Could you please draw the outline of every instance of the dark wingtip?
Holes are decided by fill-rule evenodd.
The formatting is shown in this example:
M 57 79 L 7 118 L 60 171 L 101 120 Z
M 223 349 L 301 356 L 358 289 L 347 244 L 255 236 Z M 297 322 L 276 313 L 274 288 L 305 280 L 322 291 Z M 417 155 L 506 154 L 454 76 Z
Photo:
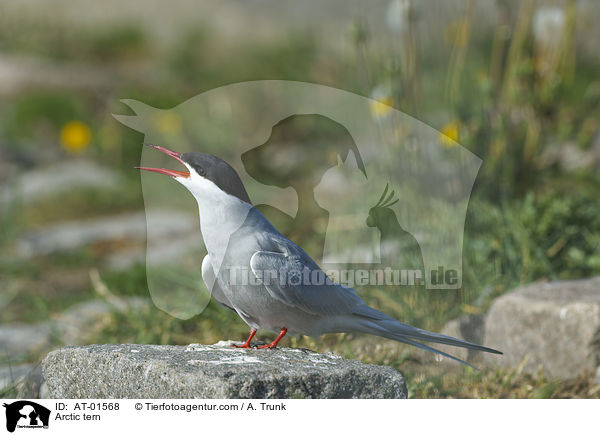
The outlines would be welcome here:
M 490 353 L 496 354 L 503 355 L 503 352 L 499 351 L 495 349 L 490 348 L 478 345 L 475 345 L 478 347 L 473 350 L 475 350 L 484 351 Z
M 503 355 L 503 352 L 502 352 L 498 350 L 481 345 L 460 340 L 464 344 L 456 344 L 450 343 L 450 345 L 461 347 L 478 351 L 486 352 L 490 353 Z M 445 344 L 449 344 L 447 343 L 442 343 Z

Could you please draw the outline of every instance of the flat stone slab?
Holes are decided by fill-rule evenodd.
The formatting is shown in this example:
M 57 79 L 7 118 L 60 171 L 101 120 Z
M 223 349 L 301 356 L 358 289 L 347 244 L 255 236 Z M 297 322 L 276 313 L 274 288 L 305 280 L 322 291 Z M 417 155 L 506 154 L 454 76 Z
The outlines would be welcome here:
M 18 241 L 17 251 L 21 258 L 28 258 L 40 255 L 45 255 L 73 250 L 92 243 L 110 240 L 145 240 L 147 236 L 147 216 L 151 213 L 152 224 L 156 229 L 153 236 L 168 238 L 179 235 L 189 236 L 190 231 L 197 229 L 197 217 L 181 213 L 177 213 L 167 210 L 154 210 L 150 212 L 138 212 L 87 220 L 54 224 L 25 235 Z
M 512 367 L 520 367 L 523 371 L 535 374 L 540 369 L 550 376 L 566 379 L 573 378 L 585 373 L 593 374 L 600 369 L 600 276 L 592 279 L 535 283 L 515 289 L 494 301 L 486 317 L 484 335 L 484 345 L 503 351 L 503 356 L 484 354 L 486 362 Z
M 0 205 L 11 202 L 16 199 L 25 204 L 30 204 L 50 196 L 57 196 L 76 188 L 114 189 L 119 186 L 119 177 L 116 172 L 98 165 L 90 161 L 80 160 L 76 160 L 58 163 L 42 168 L 29 171 L 8 183 L 0 187 Z
M 7 355 L 12 358 L 24 354 L 34 353 L 43 349 L 47 346 L 51 338 L 51 328 L 48 322 L 33 324 L 4 324 L 0 325 L 0 355 Z
M 345 359 L 333 354 L 320 354 L 309 350 L 292 348 L 262 349 L 237 349 L 230 346 L 231 342 L 221 342 L 214 345 L 165 346 L 128 344 L 118 345 L 96 345 L 81 347 L 66 347 L 49 353 L 41 364 L 48 391 L 48 398 L 74 399 L 93 398 L 317 398 L 407 398 L 407 389 L 403 375 L 390 367 L 364 364 L 358 361 Z

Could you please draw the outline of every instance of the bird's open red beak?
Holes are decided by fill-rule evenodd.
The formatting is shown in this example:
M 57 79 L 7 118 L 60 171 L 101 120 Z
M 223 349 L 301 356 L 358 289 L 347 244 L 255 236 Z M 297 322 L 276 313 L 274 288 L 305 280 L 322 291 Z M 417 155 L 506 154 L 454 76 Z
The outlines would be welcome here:
M 189 178 L 191 173 L 181 171 L 159 168 L 139 167 L 135 167 L 138 169 L 154 172 L 170 176 L 176 178 Z M 185 164 L 181 158 L 182 154 L 168 149 L 164 147 L 150 144 L 143 144 L 151 147 L 156 149 L 170 156 L 178 161 L 183 164 Z

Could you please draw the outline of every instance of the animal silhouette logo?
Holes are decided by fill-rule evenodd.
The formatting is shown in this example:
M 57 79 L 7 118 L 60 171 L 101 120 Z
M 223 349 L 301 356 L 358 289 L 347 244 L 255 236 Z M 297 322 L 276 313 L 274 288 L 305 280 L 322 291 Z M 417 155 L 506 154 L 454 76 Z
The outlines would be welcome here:
M 398 219 L 398 215 L 393 207 L 399 208 L 402 207 L 410 211 L 410 204 L 404 204 L 400 203 L 400 199 L 396 197 L 395 190 L 390 190 L 388 183 L 376 204 L 369 210 L 368 217 L 365 223 L 369 227 L 373 227 L 378 229 L 380 233 L 380 245 L 381 263 L 385 265 L 390 265 L 402 269 L 406 269 L 423 270 L 424 267 L 420 245 L 414 236 L 403 228 Z
M 349 92 L 317 84 L 279 80 L 259 80 L 231 84 L 204 92 L 174 107 L 159 109 L 134 100 L 122 100 L 135 114 L 113 115 L 117 120 L 145 135 L 144 142 L 167 146 L 181 153 L 199 151 L 214 155 L 228 162 L 239 175 L 253 204 L 287 237 L 301 244 L 305 251 L 327 268 L 340 266 L 329 262 L 378 265 L 422 270 L 425 289 L 459 289 L 462 285 L 462 253 L 465 219 L 471 191 L 482 160 L 459 144 L 441 140 L 440 132 L 412 117 L 392 108 L 385 117 L 378 117 L 373 111 L 375 101 Z M 141 174 L 147 224 L 147 281 L 151 297 L 156 306 L 177 318 L 188 319 L 202 312 L 211 298 L 210 289 L 205 288 L 197 266 L 206 254 L 199 231 L 189 235 L 170 263 L 154 264 L 153 259 L 162 257 L 151 254 L 164 251 L 163 235 L 156 224 L 161 207 L 197 215 L 199 211 L 191 201 L 176 201 L 182 196 L 180 186 L 160 182 L 149 174 Z M 167 157 L 143 149 L 139 166 L 156 167 L 170 164 Z M 343 173 L 350 182 L 337 181 Z M 379 201 L 387 185 L 386 195 Z
M 360 168 L 356 154 L 351 153 L 344 160 L 338 155 L 338 164 L 326 171 L 319 184 L 314 190 L 314 196 L 317 203 L 329 212 L 324 243 L 324 249 L 323 262 L 331 264 L 358 264 L 379 263 L 380 259 L 379 248 L 376 231 L 365 224 L 369 209 L 368 197 L 369 181 L 368 174 Z M 354 192 L 354 201 L 345 200 L 348 191 Z
M 16 428 L 48 428 L 51 411 L 43 406 L 31 401 L 22 400 L 8 404 L 4 403 L 6 418 L 6 427 L 8 432 L 14 432 Z
M 306 114 L 287 117 L 274 125 L 267 141 L 243 153 L 241 157 L 246 172 L 254 179 L 263 185 L 294 189 L 297 196 L 298 208 L 294 217 L 269 204 L 253 204 L 281 232 L 295 242 L 301 243 L 301 235 L 310 233 L 315 241 L 308 253 L 317 260 L 322 260 L 327 228 L 319 222 L 325 222 L 330 218 L 331 208 L 319 204 L 315 190 L 327 172 L 338 165 L 340 157 L 346 160 L 351 155 L 356 167 L 362 173 L 362 177 L 366 179 L 366 171 L 357 146 L 346 128 L 327 117 L 316 114 Z

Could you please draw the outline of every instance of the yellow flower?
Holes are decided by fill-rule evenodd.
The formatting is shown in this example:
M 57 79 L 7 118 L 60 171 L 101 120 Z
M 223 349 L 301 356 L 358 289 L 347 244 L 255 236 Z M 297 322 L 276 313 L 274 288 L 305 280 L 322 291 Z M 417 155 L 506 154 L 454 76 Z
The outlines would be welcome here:
M 439 136 L 439 140 L 444 146 L 449 147 L 455 146 L 457 141 L 459 140 L 459 129 L 460 125 L 458 121 L 453 121 L 446 124 L 442 129 Z
M 91 138 L 91 130 L 86 124 L 80 121 L 71 121 L 62 126 L 60 133 L 60 139 L 62 148 L 66 151 L 73 154 L 80 153 L 89 146 Z
M 381 98 L 377 101 L 375 100 L 370 102 L 370 106 L 371 112 L 375 118 L 382 118 L 388 115 L 394 110 L 392 106 L 393 106 L 393 99 L 390 97 L 384 97 L 386 98 Z
M 383 85 L 380 85 L 373 89 L 370 96 L 371 100 L 369 103 L 371 114 L 376 118 L 384 118 L 390 115 L 394 109 L 393 107 L 394 101 L 391 91 L 388 87 Z
M 394 100 L 388 87 L 383 85 L 379 85 L 372 90 L 370 97 L 369 105 L 371 113 L 375 118 L 385 118 L 391 114 L 393 110 Z

